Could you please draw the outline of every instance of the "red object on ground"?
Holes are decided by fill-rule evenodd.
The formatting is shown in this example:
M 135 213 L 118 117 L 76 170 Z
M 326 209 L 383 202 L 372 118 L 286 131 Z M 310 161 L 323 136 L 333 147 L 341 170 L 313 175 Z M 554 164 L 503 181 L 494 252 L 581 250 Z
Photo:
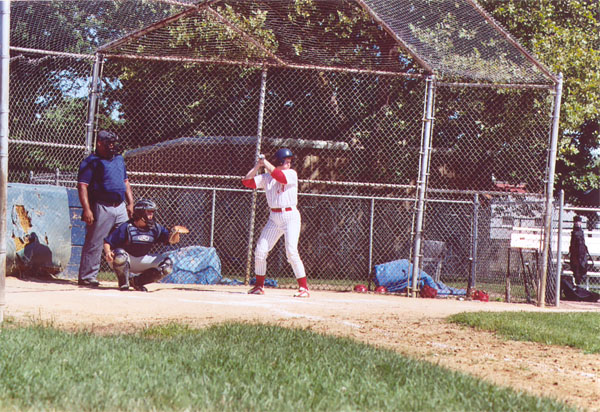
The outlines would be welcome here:
M 421 288 L 420 292 L 420 296 L 424 298 L 435 298 L 437 295 L 437 290 L 427 285 L 425 285 Z
M 375 289 L 375 293 L 384 294 L 388 293 L 388 291 L 386 287 L 384 286 L 380 286 Z
M 475 290 L 473 293 L 473 297 L 472 295 L 473 300 L 479 300 L 484 302 L 488 302 L 489 300 L 489 294 L 486 292 L 482 290 Z
M 354 291 L 357 292 L 362 293 L 366 293 L 368 291 L 367 287 L 363 284 L 357 284 L 356 286 L 355 284 Z

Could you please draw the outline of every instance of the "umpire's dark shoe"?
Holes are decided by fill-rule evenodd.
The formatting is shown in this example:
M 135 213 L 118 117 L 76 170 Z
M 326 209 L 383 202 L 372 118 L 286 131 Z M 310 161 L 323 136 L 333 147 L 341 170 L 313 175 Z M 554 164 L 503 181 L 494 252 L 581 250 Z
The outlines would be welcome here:
M 92 279 L 82 279 L 78 280 L 78 286 L 94 287 L 98 287 L 100 283 L 99 282 L 98 280 Z

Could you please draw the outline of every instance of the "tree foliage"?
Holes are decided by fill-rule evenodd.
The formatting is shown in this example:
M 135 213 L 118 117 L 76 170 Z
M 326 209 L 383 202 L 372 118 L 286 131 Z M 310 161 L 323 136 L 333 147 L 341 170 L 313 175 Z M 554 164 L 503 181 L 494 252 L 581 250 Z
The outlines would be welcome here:
M 340 154 L 332 153 L 332 170 L 366 181 L 409 183 L 415 180 L 421 124 L 422 81 L 353 74 L 306 72 L 294 77 L 285 75 L 286 70 L 270 69 L 264 130 L 265 137 L 344 142 L 350 147 L 348 161 L 333 165 Z M 395 64 L 400 72 L 414 72 L 419 69 L 411 57 L 402 54 L 394 40 L 354 3 L 342 2 L 335 8 L 330 1 L 296 0 L 288 2 L 215 2 L 214 7 L 221 16 L 264 45 L 259 48 L 219 19 L 190 17 L 187 25 L 172 24 L 145 35 L 163 39 L 159 46 L 202 58 L 218 57 L 256 62 L 275 53 L 297 64 L 338 65 L 379 70 Z M 136 147 L 181 137 L 200 136 L 253 136 L 256 130 L 260 69 L 236 66 L 112 59 L 104 67 L 100 108 L 100 127 L 115 127 L 126 139 L 126 147 Z M 555 73 L 561 72 L 565 75 L 557 182 L 573 198 L 578 192 L 598 185 L 598 158 L 600 126 L 600 8 L 595 0 L 480 0 L 481 5 Z M 470 188 L 488 189 L 494 178 L 514 182 L 541 182 L 545 151 L 538 138 L 547 126 L 537 123 L 547 112 L 547 102 L 534 91 L 445 91 L 446 104 L 437 104 L 431 181 L 436 186 L 459 189 Z M 133 14 L 124 9 L 129 2 L 92 2 L 54 1 L 50 2 L 19 2 L 12 19 L 11 44 L 18 47 L 45 46 L 50 40 L 67 52 L 92 54 L 99 45 L 179 11 L 164 3 L 148 2 Z M 36 128 L 46 137 L 61 134 L 61 121 L 78 124 L 74 109 L 84 107 L 87 96 L 77 93 L 78 81 L 89 78 L 91 66 L 75 59 L 61 61 L 61 69 L 52 58 L 28 59 L 29 67 L 16 61 L 10 93 L 21 97 L 11 103 L 12 122 L 29 126 L 11 129 L 19 132 Z M 429 7 L 448 7 L 438 18 L 447 31 L 433 32 L 446 48 L 457 28 L 476 52 L 482 41 L 452 19 L 452 2 L 428 2 Z M 64 143 L 77 143 L 84 129 L 77 125 L 80 135 L 72 135 Z M 143 54 L 146 44 L 139 43 L 137 50 Z M 534 152 L 533 159 L 520 154 Z
M 480 0 L 480 4 L 498 20 L 517 39 L 554 73 L 563 73 L 564 79 L 563 99 L 561 109 L 559 153 L 556 180 L 557 188 L 565 190 L 569 200 L 576 201 L 582 198 L 582 193 L 593 188 L 598 188 L 600 181 L 598 176 L 600 143 L 600 7 L 597 0 L 541 0 L 533 1 L 511 0 Z

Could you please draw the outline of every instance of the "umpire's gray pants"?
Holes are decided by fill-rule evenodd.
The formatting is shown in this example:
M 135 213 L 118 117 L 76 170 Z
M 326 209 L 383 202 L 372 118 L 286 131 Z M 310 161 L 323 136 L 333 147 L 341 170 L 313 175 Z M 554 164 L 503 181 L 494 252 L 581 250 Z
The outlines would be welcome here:
M 99 271 L 104 240 L 113 228 L 128 220 L 128 216 L 125 201 L 117 206 L 110 206 L 97 203 L 91 207 L 94 214 L 94 224 L 86 226 L 86 234 L 81 256 L 79 271 L 79 280 L 95 280 Z

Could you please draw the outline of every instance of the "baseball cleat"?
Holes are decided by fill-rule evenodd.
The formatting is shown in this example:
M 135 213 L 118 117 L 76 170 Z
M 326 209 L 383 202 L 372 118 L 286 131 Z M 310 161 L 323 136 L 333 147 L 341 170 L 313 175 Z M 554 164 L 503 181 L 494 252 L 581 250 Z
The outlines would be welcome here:
M 135 291 L 148 292 L 148 289 L 143 285 L 139 285 L 138 286 L 136 277 L 130 279 L 130 285 Z
M 249 290 L 248 293 L 249 294 L 264 295 L 264 288 L 261 286 L 256 286 Z
M 133 286 L 134 290 L 142 292 L 148 292 L 148 290 L 145 286 L 141 285 L 142 286 Z
M 298 291 L 294 294 L 294 297 L 306 298 L 310 297 L 310 295 L 308 289 L 301 287 L 300 287 Z
M 100 282 L 95 279 L 82 279 L 78 280 L 78 285 L 81 286 L 94 287 L 94 288 L 99 286 L 100 284 L 98 283 Z

